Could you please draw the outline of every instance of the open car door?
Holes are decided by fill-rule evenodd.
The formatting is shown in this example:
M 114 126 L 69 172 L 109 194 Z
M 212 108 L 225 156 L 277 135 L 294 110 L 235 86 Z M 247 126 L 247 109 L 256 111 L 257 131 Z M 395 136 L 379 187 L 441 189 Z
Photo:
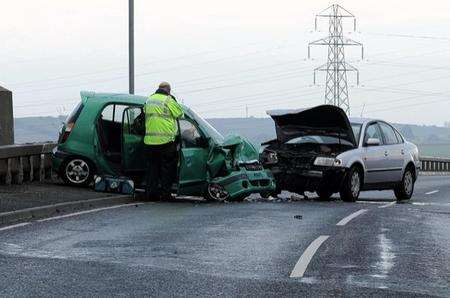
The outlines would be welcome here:
M 194 122 L 187 119 L 179 119 L 179 130 L 181 145 L 178 176 L 178 195 L 198 195 L 199 191 L 205 191 L 207 183 L 207 162 L 209 151 L 208 141 L 205 136 L 203 136 Z
M 122 167 L 125 174 L 132 176 L 142 176 L 145 171 L 145 149 L 144 145 L 145 127 L 145 116 L 142 107 L 129 107 L 124 110 L 122 120 Z

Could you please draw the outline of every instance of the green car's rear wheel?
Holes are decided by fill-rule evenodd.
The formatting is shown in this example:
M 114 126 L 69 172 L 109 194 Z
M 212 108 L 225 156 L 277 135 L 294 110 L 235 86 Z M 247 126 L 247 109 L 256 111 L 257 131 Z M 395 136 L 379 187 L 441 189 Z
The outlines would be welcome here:
M 63 180 L 67 184 L 75 186 L 87 186 L 92 182 L 94 174 L 94 168 L 90 162 L 83 158 L 79 157 L 73 157 L 68 159 L 63 163 L 60 175 Z

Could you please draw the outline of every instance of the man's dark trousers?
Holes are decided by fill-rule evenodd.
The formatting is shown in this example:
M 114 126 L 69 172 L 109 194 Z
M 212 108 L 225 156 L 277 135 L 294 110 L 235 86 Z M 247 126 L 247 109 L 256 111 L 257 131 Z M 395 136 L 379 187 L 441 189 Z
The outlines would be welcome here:
M 172 184 L 176 176 L 177 168 L 177 147 L 174 141 L 163 145 L 146 145 L 146 156 L 147 160 L 146 169 L 146 193 L 147 199 L 170 198 Z

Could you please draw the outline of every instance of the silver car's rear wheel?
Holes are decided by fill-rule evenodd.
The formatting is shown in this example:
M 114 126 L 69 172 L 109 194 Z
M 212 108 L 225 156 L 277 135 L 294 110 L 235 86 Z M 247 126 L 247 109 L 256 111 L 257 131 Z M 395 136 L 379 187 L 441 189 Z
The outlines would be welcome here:
M 394 190 L 395 195 L 398 201 L 404 200 L 408 200 L 412 197 L 414 190 L 415 177 L 413 172 L 412 167 L 408 167 L 405 171 L 401 182 Z

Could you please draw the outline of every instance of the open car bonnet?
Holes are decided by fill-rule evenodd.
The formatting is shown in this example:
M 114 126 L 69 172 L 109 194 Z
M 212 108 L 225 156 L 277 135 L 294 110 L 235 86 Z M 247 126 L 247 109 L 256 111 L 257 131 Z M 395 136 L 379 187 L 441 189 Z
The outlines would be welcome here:
M 267 114 L 270 115 L 275 122 L 276 128 L 277 140 L 284 143 L 294 138 L 309 135 L 317 135 L 338 137 L 351 143 L 356 147 L 357 145 L 348 117 L 342 109 L 338 107 L 330 105 L 322 105 L 313 108 L 292 110 L 276 110 L 268 111 Z

